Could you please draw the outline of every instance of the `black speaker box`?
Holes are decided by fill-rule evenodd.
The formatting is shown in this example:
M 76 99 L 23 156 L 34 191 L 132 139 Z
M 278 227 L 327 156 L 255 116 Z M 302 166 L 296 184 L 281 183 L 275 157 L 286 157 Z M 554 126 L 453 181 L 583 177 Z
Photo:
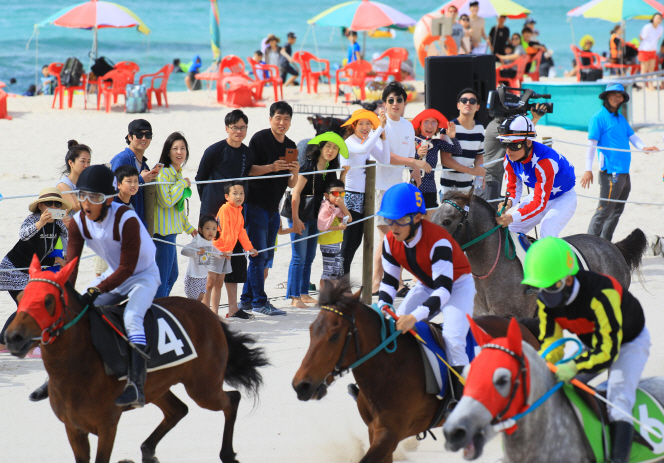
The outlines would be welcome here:
M 489 92 L 496 89 L 496 63 L 494 55 L 460 55 L 458 56 L 429 57 L 425 58 L 425 104 L 427 109 L 432 108 L 438 110 L 449 120 L 455 119 L 458 115 L 457 103 L 456 99 L 459 92 L 465 88 L 472 88 L 480 94 L 480 108 L 475 118 L 486 127 L 490 120 L 486 105 Z

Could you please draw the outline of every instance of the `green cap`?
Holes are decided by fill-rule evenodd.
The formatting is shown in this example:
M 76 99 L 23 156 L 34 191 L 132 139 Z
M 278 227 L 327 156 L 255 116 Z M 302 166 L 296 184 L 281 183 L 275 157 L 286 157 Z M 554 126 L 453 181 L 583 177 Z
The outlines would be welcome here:
M 308 144 L 318 144 L 324 141 L 333 143 L 337 145 L 339 149 L 339 154 L 348 160 L 349 154 L 348 149 L 343 138 L 337 134 L 333 132 L 326 132 L 319 135 L 309 141 Z
M 526 255 L 524 265 L 524 279 L 521 283 L 525 285 L 529 285 L 538 288 L 546 288 L 551 286 L 560 281 L 568 276 L 576 275 L 580 269 L 574 252 L 569 244 L 560 238 L 548 237 L 535 242 L 529 249 Z

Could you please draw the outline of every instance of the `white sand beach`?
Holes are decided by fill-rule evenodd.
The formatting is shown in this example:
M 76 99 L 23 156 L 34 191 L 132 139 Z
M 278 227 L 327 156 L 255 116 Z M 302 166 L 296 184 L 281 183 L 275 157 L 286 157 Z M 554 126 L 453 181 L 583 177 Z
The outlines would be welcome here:
M 263 370 L 265 384 L 255 405 L 250 398 L 242 401 L 236 424 L 234 446 L 242 463 L 284 462 L 357 463 L 368 446 L 368 435 L 353 400 L 345 393 L 351 375 L 337 382 L 321 402 L 299 402 L 290 383 L 309 345 L 308 327 L 318 314 L 316 309 L 291 309 L 284 290 L 274 286 L 287 280 L 290 246 L 276 251 L 274 266 L 266 283 L 267 296 L 275 297 L 274 306 L 288 310 L 288 316 L 276 317 L 257 316 L 256 320 L 230 322 L 233 327 L 256 335 L 259 345 L 264 347 L 272 365 Z M 216 104 L 214 92 L 170 92 L 170 109 L 155 106 L 149 115 L 125 114 L 119 104 L 110 113 L 82 108 L 82 96 L 76 95 L 73 109 L 51 110 L 51 97 L 11 98 L 8 105 L 12 121 L 0 120 L 5 166 L 0 176 L 0 194 L 7 196 L 38 193 L 41 188 L 55 186 L 70 138 L 92 147 L 92 164 L 106 163 L 126 146 L 124 141 L 129 121 L 139 117 L 150 120 L 155 136 L 146 154 L 150 166 L 158 159 L 164 139 L 173 131 L 183 131 L 190 145 L 190 159 L 183 171 L 192 181 L 205 148 L 226 137 L 223 119 L 229 108 Z M 41 359 L 19 359 L 0 353 L 0 415 L 3 425 L 0 434 L 0 454 L 5 461 L 68 462 L 74 459 L 62 424 L 54 415 L 48 402 L 32 403 L 27 397 L 46 377 Z M 164 439 L 156 451 L 161 463 L 192 462 L 218 462 L 224 415 L 201 409 L 189 398 L 181 385 L 172 389 L 189 407 L 189 414 Z M 664 322 L 664 258 L 644 257 L 643 285 L 635 278 L 630 289 L 642 303 L 654 341 L 645 375 L 664 375 L 664 339 L 657 338 L 658 329 Z M 163 418 L 158 408 L 151 405 L 122 416 L 111 460 L 140 460 L 140 445 Z M 632 201 L 663 203 L 664 153 L 632 154 Z M 663 207 L 628 204 L 616 231 L 614 240 L 620 240 L 638 226 L 648 235 L 664 234 Z M 461 462 L 461 455 L 445 452 L 441 429 L 435 431 L 438 441 L 428 438 L 418 444 L 412 439 L 398 449 L 395 460 L 418 462 Z M 0 228 L 0 254 L 4 255 L 15 243 L 22 222 L 28 214 L 29 198 L 0 201 L 2 224 Z M 585 233 L 598 200 L 579 197 L 577 211 L 562 235 Z M 245 108 L 250 121 L 247 141 L 257 131 L 268 127 L 268 108 L 272 101 L 272 89 L 266 89 L 266 108 Z M 307 95 L 287 87 L 284 98 L 291 104 L 333 104 L 333 94 Z M 585 167 L 585 147 L 554 143 L 554 147 L 573 163 L 579 180 Z M 585 144 L 588 133 L 538 125 L 537 134 Z M 295 114 L 288 136 L 296 142 L 315 135 L 304 114 Z M 502 454 L 500 439 L 493 440 L 478 461 L 489 463 L 500 461 Z M 661 130 L 645 129 L 638 131 L 646 146 L 655 145 L 664 148 Z M 82 262 L 77 286 L 81 291 L 93 277 L 91 258 Z M 8 294 L 3 292 L 0 296 L 0 323 L 16 309 Z M 188 260 L 180 255 L 180 277 L 172 294 L 184 296 L 183 278 Z M 405 117 L 412 118 L 425 107 L 421 96 L 406 107 Z M 351 274 L 355 283 L 360 283 L 362 256 L 358 251 Z M 190 200 L 190 220 L 196 221 L 200 203 L 196 192 Z M 577 186 L 577 194 L 598 198 L 599 188 L 596 181 L 588 191 Z M 318 255 L 312 269 L 312 281 L 317 285 L 322 266 Z M 187 244 L 190 237 L 181 235 L 177 243 Z M 635 111 L 639 110 L 640 95 L 635 100 Z M 93 459 L 96 442 L 91 438 Z M 286 243 L 289 237 L 282 236 L 279 243 Z M 222 304 L 227 300 L 224 290 Z

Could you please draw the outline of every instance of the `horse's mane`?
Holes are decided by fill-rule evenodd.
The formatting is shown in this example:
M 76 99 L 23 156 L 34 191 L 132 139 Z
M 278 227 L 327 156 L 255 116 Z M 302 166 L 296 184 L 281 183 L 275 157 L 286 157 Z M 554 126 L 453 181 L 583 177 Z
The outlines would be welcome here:
M 359 302 L 352 294 L 350 280 L 348 276 L 337 280 L 326 280 L 319 294 L 319 306 L 327 305 L 336 307 L 339 309 L 354 309 Z

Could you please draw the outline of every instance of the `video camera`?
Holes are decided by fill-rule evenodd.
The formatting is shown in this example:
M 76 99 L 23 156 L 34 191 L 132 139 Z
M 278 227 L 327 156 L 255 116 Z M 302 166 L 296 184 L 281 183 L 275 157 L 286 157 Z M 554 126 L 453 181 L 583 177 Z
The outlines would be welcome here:
M 553 103 L 549 102 L 539 104 L 545 107 L 538 110 L 533 108 L 537 104 L 530 101 L 532 99 L 551 99 L 551 94 L 536 94 L 532 89 L 512 88 L 501 86 L 494 91 L 489 92 L 487 103 L 488 112 L 491 117 L 503 119 L 513 115 L 524 115 L 529 111 L 536 111 L 541 116 L 547 113 L 553 113 Z M 511 91 L 521 92 L 520 96 Z

